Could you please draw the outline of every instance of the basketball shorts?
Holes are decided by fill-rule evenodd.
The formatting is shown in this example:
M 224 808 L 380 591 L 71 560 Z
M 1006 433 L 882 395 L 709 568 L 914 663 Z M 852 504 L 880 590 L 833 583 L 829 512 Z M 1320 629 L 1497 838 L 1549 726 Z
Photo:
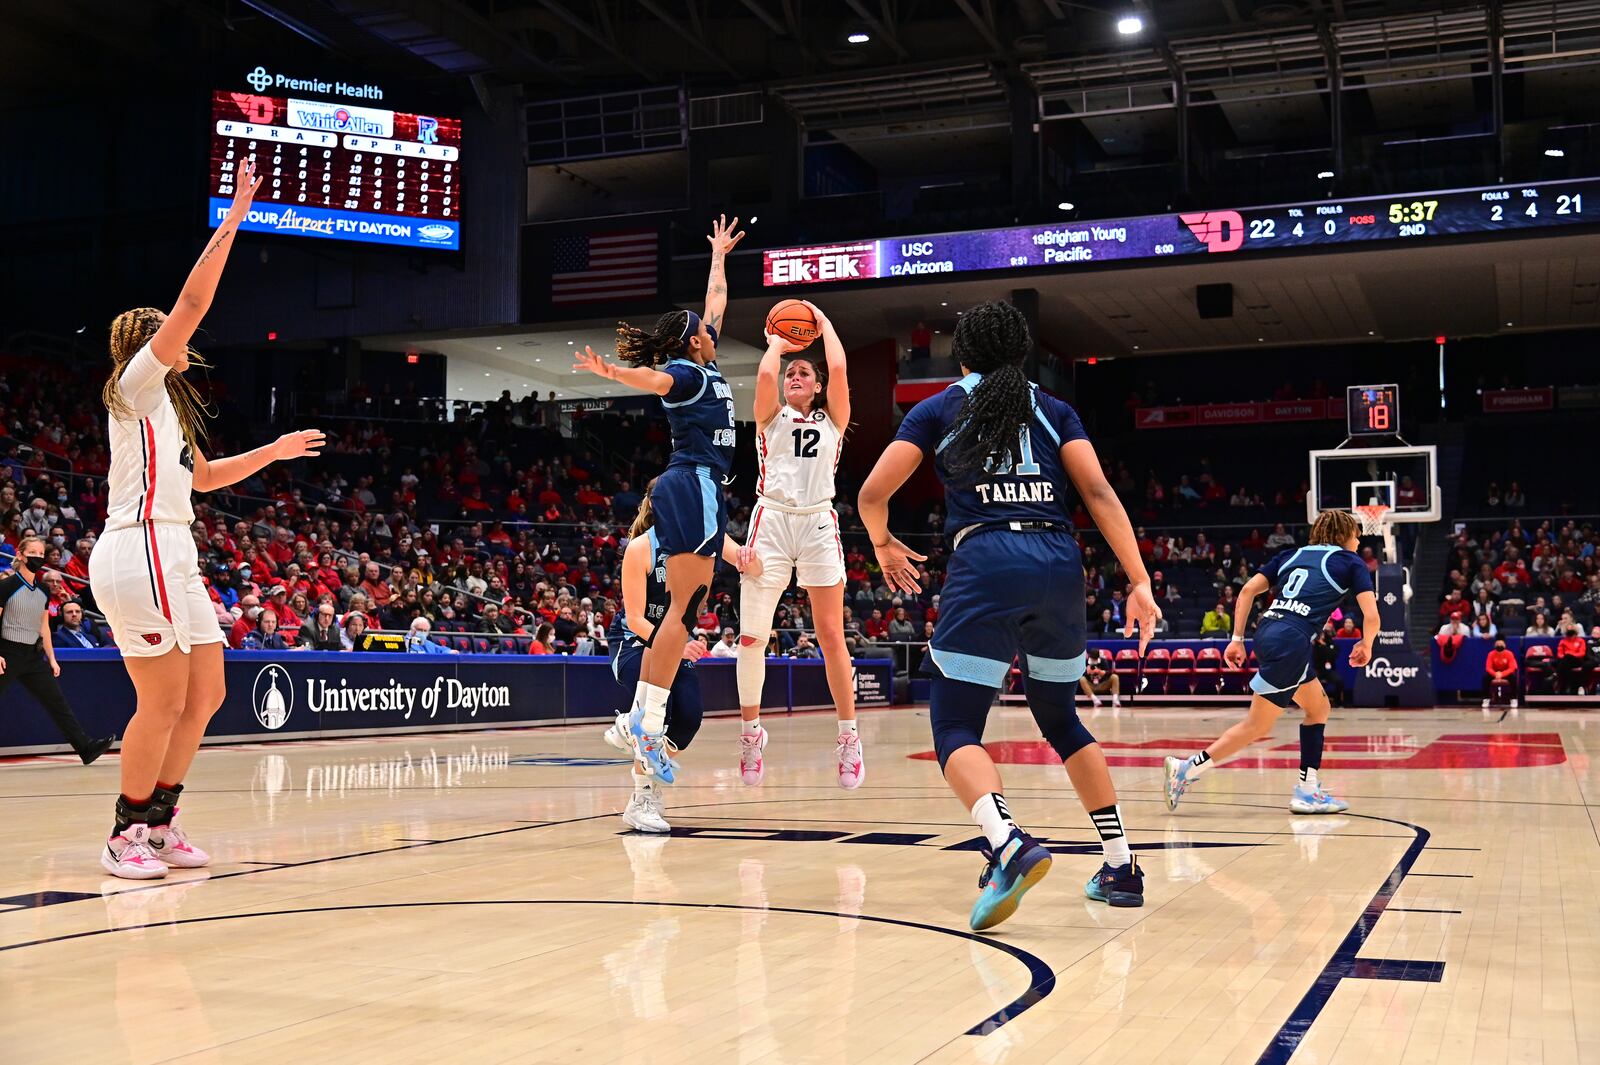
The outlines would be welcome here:
M 1002 527 L 970 533 L 951 557 L 941 595 L 940 612 L 926 662 L 948 678 L 1000 689 L 1014 660 L 1020 657 L 1028 676 L 1047 682 L 1075 684 L 1085 671 L 1087 638 L 1083 565 L 1076 541 L 1069 531 L 1013 531 Z
M 667 738 L 680 750 L 685 749 L 698 731 L 703 717 L 703 705 L 698 675 L 692 664 L 685 660 L 677 671 L 667 702 L 665 719 Z M 613 675 L 630 699 L 640 678 L 644 646 L 637 638 L 632 636 L 611 641 L 611 663 Z
M 845 566 L 836 511 L 829 508 L 807 513 L 777 509 L 764 500 L 757 504 L 751 519 L 749 540 L 762 564 L 763 574 L 755 583 L 757 587 L 787 589 L 792 572 L 802 587 L 832 587 L 845 581 Z
M 726 506 L 721 489 L 710 467 L 703 465 L 674 465 L 667 468 L 658 478 L 651 494 L 658 543 L 669 555 L 694 554 L 715 558 L 719 556 L 727 520 Z
M 225 638 L 214 606 L 200 576 L 196 548 L 190 527 L 181 523 L 151 522 L 105 532 L 96 542 L 89 563 L 91 587 L 123 657 L 156 657 L 176 647 L 186 653 L 194 646 L 224 642 Z
M 1312 660 L 1312 638 L 1294 626 L 1268 621 L 1260 625 L 1253 644 L 1259 670 L 1250 683 L 1251 690 L 1277 705 L 1286 708 L 1294 704 L 1294 694 L 1301 685 L 1316 676 Z

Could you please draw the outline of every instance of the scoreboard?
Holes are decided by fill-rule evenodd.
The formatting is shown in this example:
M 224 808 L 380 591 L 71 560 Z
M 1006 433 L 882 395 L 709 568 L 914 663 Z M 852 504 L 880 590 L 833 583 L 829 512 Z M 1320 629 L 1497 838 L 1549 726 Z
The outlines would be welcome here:
M 767 250 L 764 255 L 764 285 L 774 287 L 824 282 L 907 279 L 922 276 L 1012 269 L 1085 269 L 1106 262 L 1171 258 L 1210 258 L 1244 252 L 1293 252 L 1306 248 L 1414 240 L 1442 236 L 1546 229 L 1600 223 L 1600 178 L 1236 209 L 1199 211 L 859 241 L 851 243 Z
M 1349 436 L 1397 435 L 1400 431 L 1399 390 L 1396 384 L 1349 386 L 1347 390 L 1347 432 Z
M 461 119 L 283 96 L 219 90 L 212 93 L 209 190 L 209 225 L 215 227 L 226 214 L 235 190 L 235 178 L 243 161 L 252 160 L 263 181 L 241 230 L 459 251 L 462 196 Z

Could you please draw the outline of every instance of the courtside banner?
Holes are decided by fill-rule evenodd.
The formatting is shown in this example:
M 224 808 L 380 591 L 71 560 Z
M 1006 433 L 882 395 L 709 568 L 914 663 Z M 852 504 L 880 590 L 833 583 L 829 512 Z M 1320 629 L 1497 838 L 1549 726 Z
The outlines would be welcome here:
M 1550 387 L 1537 388 L 1496 390 L 1487 390 L 1482 393 L 1482 405 L 1484 413 L 1513 413 L 1529 411 L 1549 411 L 1555 408 L 1555 389 Z
M 600 657 L 228 651 L 224 658 L 227 695 L 207 731 L 206 743 L 388 733 L 471 729 L 608 719 L 628 697 L 612 676 L 609 660 Z M 134 691 L 116 650 L 60 650 L 60 683 L 77 716 L 92 735 L 124 734 L 135 707 Z M 762 707 L 775 711 L 833 705 L 822 660 L 769 659 Z M 0 696 L 0 754 L 65 745 L 45 713 L 19 685 Z M 730 712 L 738 709 L 735 661 L 705 659 L 696 666 L 707 712 Z M 873 690 L 891 692 L 890 662 L 861 660 L 855 667 L 874 678 Z

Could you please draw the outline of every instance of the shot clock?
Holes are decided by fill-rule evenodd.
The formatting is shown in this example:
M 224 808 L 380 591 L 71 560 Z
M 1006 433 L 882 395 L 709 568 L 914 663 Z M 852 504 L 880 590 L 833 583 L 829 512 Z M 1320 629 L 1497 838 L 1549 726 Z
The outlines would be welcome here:
M 1350 437 L 1398 435 L 1400 414 L 1398 386 L 1394 384 L 1351 386 L 1347 388 L 1347 432 Z

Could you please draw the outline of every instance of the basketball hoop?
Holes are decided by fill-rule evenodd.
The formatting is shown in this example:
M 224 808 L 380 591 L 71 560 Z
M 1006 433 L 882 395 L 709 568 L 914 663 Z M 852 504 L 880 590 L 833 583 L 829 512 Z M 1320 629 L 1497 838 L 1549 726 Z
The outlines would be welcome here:
M 1388 517 L 1392 507 L 1382 504 L 1369 504 L 1353 506 L 1353 511 L 1361 523 L 1362 535 L 1367 536 L 1380 536 L 1385 535 L 1389 522 Z

